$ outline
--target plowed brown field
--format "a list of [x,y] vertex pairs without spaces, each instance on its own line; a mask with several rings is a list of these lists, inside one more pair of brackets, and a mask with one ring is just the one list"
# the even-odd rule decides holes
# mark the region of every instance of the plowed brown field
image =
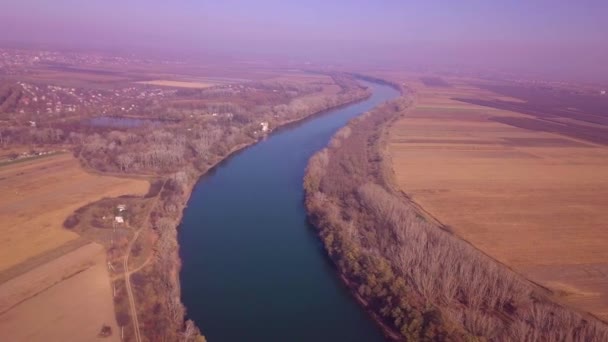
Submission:
[[416,107],[391,128],[390,151],[399,187],[428,212],[472,244],[532,280],[552,289],[557,300],[608,321],[608,202],[608,147],[588,139],[579,139],[577,134],[560,134],[536,129],[530,130],[499,122],[493,118],[534,119],[532,115],[460,101],[455,98],[479,99],[481,103],[508,102],[521,104],[523,101],[450,80],[450,87],[432,87],[416,81],[410,82],[417,91]]
[[116,323],[112,299],[112,290],[106,264],[105,252],[102,246],[88,241],[63,228],[63,221],[77,208],[105,197],[112,197],[129,194],[145,194],[149,186],[148,181],[93,175],[84,171],[75,158],[67,153],[34,160],[0,166],[0,271],[0,334],[6,341],[41,341],[56,340],[67,341],[76,340],[81,341],[96,340],[103,323],[113,328],[112,340],[118,341],[120,332]]

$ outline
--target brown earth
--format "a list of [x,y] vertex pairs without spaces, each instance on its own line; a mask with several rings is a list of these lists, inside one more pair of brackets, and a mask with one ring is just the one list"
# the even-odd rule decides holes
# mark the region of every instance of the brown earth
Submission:
[[2,222],[0,241],[0,272],[8,268],[46,251],[57,247],[71,240],[78,238],[77,234],[70,232],[62,227],[64,221],[72,212],[88,203],[96,201],[104,197],[114,197],[126,194],[145,194],[149,186],[148,181],[93,175],[85,172],[74,157],[68,154],[62,154],[32,161],[8,165],[0,168],[0,191],[3,195],[0,199],[0,222]]
[[419,82],[409,82],[417,91],[416,108],[392,127],[390,149],[398,184],[421,207],[459,235],[486,253],[511,267],[528,278],[551,289],[559,301],[608,321],[608,209],[608,148],[604,145],[577,138],[575,134],[560,134],[539,130],[530,130],[495,121],[496,117],[523,119],[535,118],[522,113],[459,101],[454,98],[479,99],[478,103],[524,103],[520,101],[449,79],[450,87],[429,87]]
[[105,261],[105,252],[101,245],[90,243],[0,285],[0,330],[4,339],[8,341],[88,341],[97,340],[102,325],[111,326],[113,333],[107,341],[120,341],[120,331],[116,322],[112,300],[112,292]]
[[86,173],[75,158],[69,154],[62,154],[29,161],[0,166],[0,190],[3,195],[0,199],[0,230],[2,234],[0,240],[0,331],[6,340],[17,341],[76,340],[80,341],[95,340],[103,324],[111,326],[114,333],[110,340],[119,340],[112,301],[112,290],[106,264],[105,250],[101,245],[90,242],[63,228],[63,222],[75,209],[105,197],[112,197],[130,194],[145,194],[149,186],[148,181],[103,176]]

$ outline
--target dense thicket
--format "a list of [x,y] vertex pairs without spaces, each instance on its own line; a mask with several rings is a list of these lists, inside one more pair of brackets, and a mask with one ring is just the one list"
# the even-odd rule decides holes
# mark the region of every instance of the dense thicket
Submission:
[[413,341],[424,340],[552,341],[608,341],[608,331],[605,325],[594,318],[581,315],[548,301],[543,291],[458,238],[423,219],[398,191],[393,191],[392,175],[383,149],[384,139],[383,128],[402,113],[408,103],[408,99],[401,98],[353,121],[333,138],[329,147],[316,154],[310,161],[305,179],[306,203],[311,219],[317,227],[329,254],[349,282],[352,289],[383,322],[397,333],[393,338]]

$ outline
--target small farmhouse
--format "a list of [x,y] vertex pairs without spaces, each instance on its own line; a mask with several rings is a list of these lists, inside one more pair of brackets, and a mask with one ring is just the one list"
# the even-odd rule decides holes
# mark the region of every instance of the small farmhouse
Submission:
[[262,122],[260,123],[261,129],[261,131],[264,132],[268,132],[269,128],[269,123],[267,122]]
[[121,216],[115,216],[115,222],[118,223],[123,224],[124,222],[124,218]]

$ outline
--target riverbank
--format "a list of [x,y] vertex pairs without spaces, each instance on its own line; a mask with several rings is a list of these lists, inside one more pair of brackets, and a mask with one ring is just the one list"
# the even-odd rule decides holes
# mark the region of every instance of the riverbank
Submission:
[[399,116],[406,115],[409,103],[394,103],[379,108],[351,123],[335,135],[328,147],[317,154],[310,161],[304,184],[306,191],[306,206],[329,255],[353,292],[380,321],[387,334],[395,340],[463,340],[482,338],[525,340],[537,340],[542,336],[548,339],[562,339],[566,336],[576,340],[603,340],[606,336],[606,327],[593,318],[570,311],[548,300],[543,290],[498,264],[426,218],[407,202],[396,189],[390,156],[387,152],[387,129]]
[[[194,320],[212,340],[230,341],[255,340],[323,340],[382,341],[381,334],[345,289],[328,261],[320,250],[317,238],[306,220],[301,183],[307,161],[313,153],[324,146],[332,135],[350,119],[397,95],[392,88],[373,84],[374,96],[368,100],[321,115],[297,125],[277,131],[262,142],[234,156],[203,178],[192,195],[179,230],[182,265],[181,277],[183,302],[188,307],[188,318]],[[240,329],[233,329],[237,322]]]
[[[159,262],[152,262],[139,272],[143,279],[133,282],[141,285],[136,289],[136,299],[144,326],[158,326],[159,307],[151,304],[158,301],[159,297],[164,298],[164,314],[159,316],[170,317],[169,321],[163,318],[165,328],[161,330],[155,329],[147,329],[141,333],[152,341],[158,337],[180,336],[184,340],[191,340],[202,339],[200,334],[192,321],[184,322],[185,310],[181,302],[181,286],[179,282],[179,275],[182,263],[178,251],[177,228],[182,219],[193,190],[200,180],[213,171],[226,160],[236,155],[240,152],[264,139],[264,137],[250,139],[231,148],[224,155],[215,157],[207,162],[204,167],[192,168],[174,174],[170,178],[174,184],[170,186],[160,194],[161,200],[158,207],[163,209],[170,204],[172,215],[162,214],[162,219],[154,218],[151,222],[157,232],[157,245],[164,246],[155,248],[155,254],[160,256]],[[272,131],[279,130],[283,127],[295,124],[333,108],[364,100],[370,96],[369,90],[361,90],[343,97],[344,101],[339,101],[332,107],[305,113],[300,117],[276,123]],[[154,286],[155,282],[160,282],[163,286]],[[158,296],[159,291],[164,296]]]
[[[106,273],[108,298],[95,298],[106,302],[110,319],[99,319],[93,335],[98,334],[102,324],[109,325],[111,337],[129,341],[184,340],[199,340],[203,337],[192,322],[184,322],[185,310],[182,304],[179,277],[181,263],[176,228],[180,222],[193,189],[201,177],[209,175],[223,162],[246,148],[264,140],[267,135],[287,126],[310,118],[323,111],[366,99],[371,93],[347,76],[333,74],[307,85],[287,83],[249,86],[243,89],[259,89],[254,96],[272,96],[254,111],[243,114],[243,109],[260,99],[243,96],[240,107],[227,102],[222,108],[207,107],[219,111],[218,115],[206,114],[191,108],[193,114],[184,114],[180,121],[169,121],[160,126],[106,129],[95,127],[94,134],[90,132],[64,134],[71,138],[61,147],[72,150],[81,163],[74,159],[74,163],[87,174],[94,174],[93,180],[110,175],[123,185],[119,192],[126,195],[124,185],[134,181],[145,186],[141,193],[120,197],[105,194],[112,189],[99,189],[103,182],[80,189],[64,186],[55,192],[82,191],[94,193],[95,199],[77,206],[56,217],[58,233],[75,235],[84,244],[92,241],[102,246],[101,267],[95,269]],[[261,121],[271,128],[266,134],[260,134]],[[291,88],[289,97],[277,85]],[[46,169],[44,176],[53,176],[55,170]],[[55,306],[58,314],[63,314],[64,306]],[[224,113],[232,109],[236,113]],[[279,102],[287,97],[288,102]]]

